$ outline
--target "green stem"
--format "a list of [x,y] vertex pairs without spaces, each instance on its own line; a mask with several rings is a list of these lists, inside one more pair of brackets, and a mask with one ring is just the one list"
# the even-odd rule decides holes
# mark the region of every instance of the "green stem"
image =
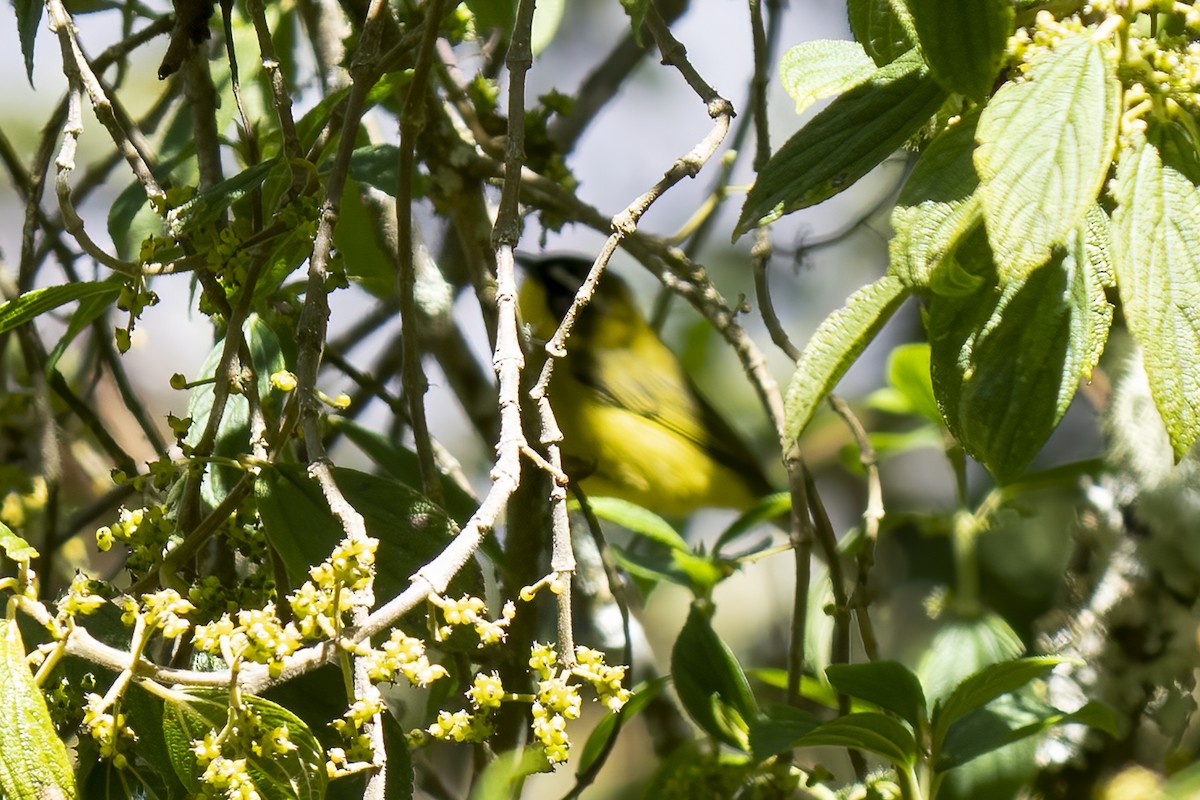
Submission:
[[954,517],[952,538],[955,567],[955,583],[954,608],[960,615],[968,617],[978,615],[981,610],[977,556],[977,536],[982,527],[976,523],[975,515],[961,509]]

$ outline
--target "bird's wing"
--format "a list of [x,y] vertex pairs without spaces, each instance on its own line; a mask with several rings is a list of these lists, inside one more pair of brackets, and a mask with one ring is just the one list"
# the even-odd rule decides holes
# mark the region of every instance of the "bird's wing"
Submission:
[[[648,363],[638,354],[626,349],[613,349],[580,357],[581,353],[573,354],[570,365],[573,377],[596,392],[598,400],[652,421],[693,444],[717,462],[743,476],[750,490],[761,496],[773,491],[762,471],[759,460],[745,444],[742,438],[710,404],[676,363]],[[671,403],[658,402],[655,398],[673,398]],[[622,359],[627,363],[612,363]]]

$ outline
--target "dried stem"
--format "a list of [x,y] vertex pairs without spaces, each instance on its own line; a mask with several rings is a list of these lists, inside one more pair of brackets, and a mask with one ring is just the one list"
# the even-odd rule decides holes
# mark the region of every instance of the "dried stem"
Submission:
[[882,489],[876,453],[864,427],[847,403],[839,396],[830,394],[827,399],[828,403],[847,425],[859,449],[859,459],[867,478],[868,500],[863,513],[863,539],[856,558],[857,569],[855,584],[848,604],[855,614],[865,654],[870,661],[879,659],[878,645],[870,617],[870,595],[869,584],[870,572],[874,564],[874,554],[881,522],[885,514]]
[[407,199],[396,203],[401,326],[401,345],[403,349],[402,380],[424,493],[436,503],[442,504],[442,493],[424,406],[428,385],[421,361],[421,344],[415,295],[416,279],[415,257],[416,253],[412,200],[416,161],[416,142],[426,125],[426,88],[434,59],[440,21],[445,12],[445,0],[428,0],[425,11],[425,28],[418,51],[417,60],[400,120],[400,136],[397,197]]

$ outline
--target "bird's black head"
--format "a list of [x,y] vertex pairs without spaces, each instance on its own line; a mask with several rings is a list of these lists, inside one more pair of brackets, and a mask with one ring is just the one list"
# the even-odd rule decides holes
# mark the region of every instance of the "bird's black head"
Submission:
[[561,320],[570,308],[579,289],[586,278],[592,266],[592,262],[584,257],[569,255],[530,256],[518,255],[517,260],[544,289],[548,308],[554,317]]

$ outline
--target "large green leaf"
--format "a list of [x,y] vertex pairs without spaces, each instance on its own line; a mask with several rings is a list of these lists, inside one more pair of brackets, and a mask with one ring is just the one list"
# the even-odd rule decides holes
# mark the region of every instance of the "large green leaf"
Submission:
[[931,345],[933,385],[947,425],[969,454],[984,464],[1003,483],[1018,477],[1044,444],[1071,402],[1081,378],[1090,373],[1105,341],[1112,313],[1086,248],[1087,229],[1074,232],[1069,251],[1059,250],[1048,264],[1000,288],[987,286],[967,297],[933,295],[929,300],[927,322]]
[[835,664],[826,668],[826,676],[831,684],[841,693],[864,700],[896,714],[916,728],[920,726],[926,715],[926,706],[924,692],[916,675],[899,663],[890,661],[878,661],[855,664]]
[[1049,259],[1052,246],[1062,244],[1094,203],[1108,173],[1115,149],[1120,87],[1113,64],[1107,59],[1101,45],[1085,33],[1069,38],[1033,63],[1027,80],[1005,83],[983,110],[977,133],[979,145],[975,152],[975,165],[982,181],[981,197],[984,217],[1002,282],[1018,279]]
[[764,165],[746,199],[735,232],[735,238],[758,225],[823,201],[849,187],[886,158],[929,121],[947,95],[931,76],[919,55],[914,51],[877,70],[869,79],[838,97],[790,139]]
[[787,705],[773,705],[765,710],[750,726],[749,739],[752,753],[757,761],[763,761],[770,757],[792,749],[794,741],[818,726],[820,720],[807,711]]
[[908,9],[903,0],[847,0],[848,21],[855,38],[879,66],[886,65],[914,47],[916,36]]
[[[241,698],[247,709],[261,718],[264,730],[286,727],[289,739],[296,748],[286,752],[238,753],[237,757],[246,759],[246,768],[263,800],[319,800],[324,796],[328,780],[326,772],[324,750],[307,725],[288,709],[263,698],[246,695]],[[229,692],[221,689],[192,689],[177,693],[177,699],[167,703],[163,713],[163,733],[173,765],[180,779],[194,790],[199,789],[199,776],[203,771],[191,749],[191,743],[212,730],[220,731],[228,720]]]
[[694,602],[687,620],[672,649],[671,670],[677,694],[686,711],[706,733],[740,750],[749,750],[749,723],[757,716],[758,707],[741,667],[731,650],[711,628],[710,613]]
[[979,182],[972,160],[979,114],[972,112],[939,134],[924,151],[904,185],[891,216],[894,235],[889,244],[890,272],[912,289],[929,289],[934,271],[965,235],[981,220],[979,196],[976,192]]
[[77,796],[75,780],[66,749],[56,733],[44,698],[26,662],[26,652],[16,621],[0,618],[0,795],[8,800],[43,800],[50,797],[71,800]]
[[90,282],[78,282],[32,290],[24,293],[0,305],[0,333],[4,333],[41,315],[72,301],[94,298],[114,302],[119,294],[121,287],[120,282],[109,280]]
[[1067,662],[1063,657],[1043,656],[1006,661],[985,667],[964,680],[935,708],[932,721],[934,742],[938,744],[943,741],[952,724],[970,712],[983,707],[996,698],[1015,691],[1033,680],[1046,675],[1058,665]]
[[819,326],[802,353],[788,387],[786,399],[786,430],[789,438],[798,436],[811,418],[817,406],[866,347],[907,296],[907,291],[898,278],[886,276],[854,293],[843,307],[834,312]]
[[841,40],[813,40],[790,48],[783,56],[779,69],[780,79],[785,89],[796,103],[796,112],[801,113],[815,101],[840,94],[869,79],[875,72],[877,66],[859,43]]
[[821,746],[848,747],[874,753],[881,756],[897,767],[904,768],[916,762],[917,746],[912,732],[900,722],[886,715],[870,712],[863,712],[846,715],[821,725],[792,742],[794,747]]
[[[357,446],[379,466],[386,475],[410,486],[420,485],[422,480],[417,454],[395,438],[370,429],[354,421],[341,416],[329,416],[325,422],[330,428],[341,433]],[[445,502],[446,509],[460,525],[464,524],[478,507],[478,501],[451,478],[444,474],[439,474],[439,481]]]
[[1164,164],[1155,146],[1140,138],[1120,155],[1115,193],[1118,205],[1112,220],[1112,253],[1127,326],[1142,347],[1142,357],[1154,401],[1162,418],[1177,458],[1184,455],[1200,435],[1200,397],[1196,376],[1200,374],[1200,258],[1200,190],[1171,163]]
[[990,94],[1014,21],[1014,12],[1010,0],[976,0],[966,3],[961,0],[907,0],[920,47],[934,75],[945,89],[982,101]]
[[[409,578],[441,552],[457,528],[445,512],[414,489],[396,481],[346,468],[333,468],[334,480],[345,498],[364,519],[368,534],[379,539],[375,592],[380,603],[395,596],[409,586]],[[331,511],[318,485],[301,465],[278,464],[264,470],[257,481],[258,506],[266,536],[283,561],[291,585],[297,586],[308,579],[308,568],[325,560],[345,533]],[[471,561],[451,583],[450,594],[481,593],[482,579],[478,565]]]
[[969,762],[978,757],[1060,725],[1069,724],[1085,724],[1115,735],[1117,723],[1113,709],[1099,702],[1091,702],[1070,713],[1022,697],[1022,702],[994,703],[967,713],[950,726],[934,766],[937,771],[945,771]]

